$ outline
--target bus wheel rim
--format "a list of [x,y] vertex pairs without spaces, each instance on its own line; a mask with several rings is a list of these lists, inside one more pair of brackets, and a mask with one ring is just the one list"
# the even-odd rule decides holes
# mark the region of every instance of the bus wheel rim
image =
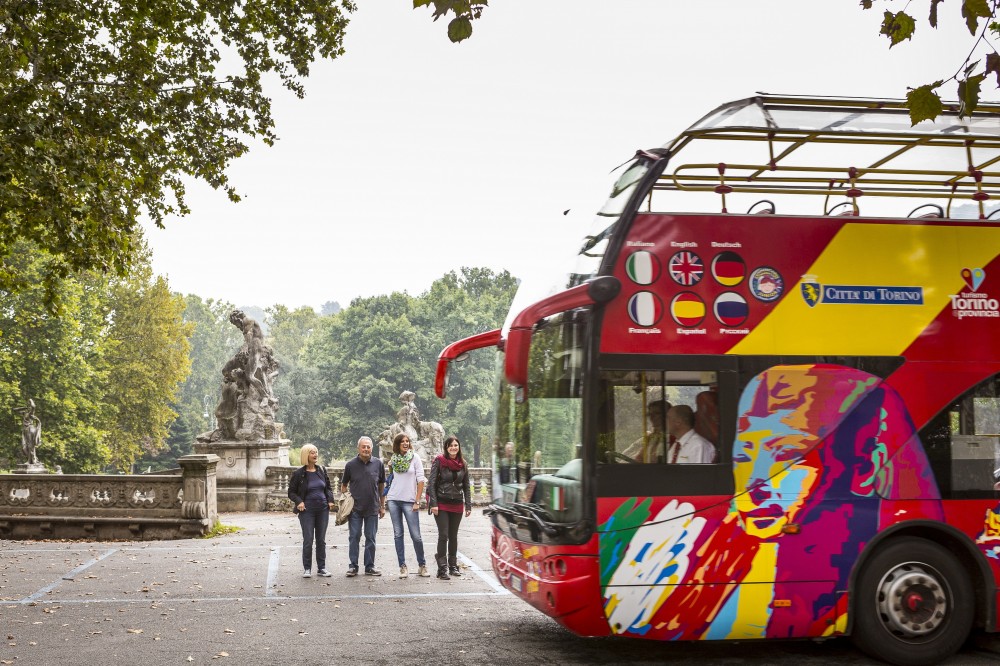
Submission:
[[923,637],[934,632],[944,623],[948,614],[948,598],[940,575],[933,569],[925,564],[911,562],[898,565],[884,575],[878,587],[877,599],[879,614],[887,628],[894,634],[905,639]]

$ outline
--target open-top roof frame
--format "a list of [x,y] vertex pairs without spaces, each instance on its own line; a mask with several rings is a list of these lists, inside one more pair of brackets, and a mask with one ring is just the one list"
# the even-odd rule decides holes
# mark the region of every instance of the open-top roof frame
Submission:
[[[811,195],[857,197],[864,196],[937,198],[978,202],[981,215],[985,201],[1000,198],[1000,169],[989,170],[1000,161],[1000,104],[982,103],[971,117],[960,116],[958,104],[947,104],[939,118],[910,127],[909,112],[901,100],[800,97],[762,95],[721,105],[665,146],[674,165],[664,172],[653,189],[697,192]],[[803,146],[860,146],[858,158],[844,163],[842,155],[828,162],[795,160]],[[733,160],[734,145],[757,141],[767,145],[764,161]],[[936,150],[963,151],[964,159],[952,157],[952,164],[963,161],[963,168],[949,168],[926,154]],[[933,168],[905,168],[898,163],[919,151]],[[709,155],[712,160],[684,161],[696,147],[700,158]]]

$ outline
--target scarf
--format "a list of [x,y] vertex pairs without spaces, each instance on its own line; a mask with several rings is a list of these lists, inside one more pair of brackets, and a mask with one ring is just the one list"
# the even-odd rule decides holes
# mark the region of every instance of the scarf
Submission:
[[412,449],[404,455],[395,454],[391,457],[389,465],[393,472],[404,473],[408,471],[414,455]]
[[442,467],[455,471],[462,469],[465,466],[462,460],[448,458],[446,455],[438,455],[437,457]]

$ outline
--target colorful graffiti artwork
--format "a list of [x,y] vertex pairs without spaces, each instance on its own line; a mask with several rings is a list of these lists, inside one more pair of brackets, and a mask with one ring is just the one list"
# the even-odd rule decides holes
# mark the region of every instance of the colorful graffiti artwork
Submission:
[[938,490],[911,420],[899,395],[874,375],[843,366],[814,364],[772,367],[753,378],[742,392],[738,407],[738,425],[732,455],[736,496],[726,505],[713,498],[606,498],[607,519],[600,526],[601,583],[606,616],[613,632],[659,639],[738,639],[836,634],[846,627],[846,601],[844,595],[850,571],[866,544],[881,530],[898,520],[897,503],[907,502],[907,518],[941,518]]

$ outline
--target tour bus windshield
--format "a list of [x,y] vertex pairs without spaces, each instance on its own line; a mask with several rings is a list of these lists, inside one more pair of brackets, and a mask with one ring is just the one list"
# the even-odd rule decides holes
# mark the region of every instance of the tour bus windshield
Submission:
[[[533,337],[529,361],[527,399],[519,401],[517,391],[503,380],[499,387],[496,438],[494,445],[494,467],[498,472],[500,494],[505,502],[531,502],[546,506],[554,522],[572,522],[579,519],[581,469],[582,359],[583,331],[588,314],[582,311],[571,311],[541,322]],[[559,488],[562,494],[562,506],[551,504],[552,488]]]

